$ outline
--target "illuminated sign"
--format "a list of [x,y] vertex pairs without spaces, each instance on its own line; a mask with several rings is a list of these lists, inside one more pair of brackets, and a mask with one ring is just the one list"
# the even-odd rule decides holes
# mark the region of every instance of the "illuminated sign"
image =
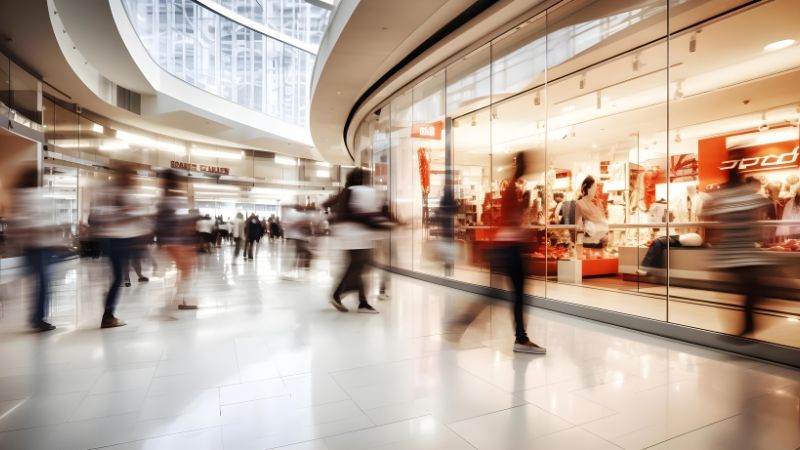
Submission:
[[443,126],[443,121],[435,121],[437,122],[425,123],[417,123],[412,125],[411,136],[416,138],[429,139],[433,139],[437,140],[441,139],[441,134]]
[[729,151],[729,156],[734,156],[734,158],[723,161],[720,164],[719,169],[725,171],[738,168],[739,173],[747,173],[788,169],[800,167],[800,146],[794,142],[785,142],[768,145],[747,147]]
[[190,171],[197,171],[221,175],[230,175],[230,169],[225,167],[212,166],[208,165],[201,164],[189,163],[177,161],[171,161],[170,167],[174,169],[178,169]]

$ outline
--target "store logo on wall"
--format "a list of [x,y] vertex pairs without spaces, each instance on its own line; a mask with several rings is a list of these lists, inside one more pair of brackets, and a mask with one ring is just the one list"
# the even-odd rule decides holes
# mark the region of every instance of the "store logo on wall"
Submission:
[[425,123],[418,123],[412,124],[411,136],[416,138],[429,139],[433,139],[437,140],[441,139],[441,134],[443,126],[443,121],[435,121],[437,122]]
[[738,168],[739,173],[747,173],[790,169],[800,167],[800,147],[795,142],[784,142],[766,145],[752,146],[729,150],[729,157],[734,155],[734,158],[724,161],[719,165],[720,170],[725,171]]
[[190,171],[197,171],[221,175],[230,175],[230,169],[225,167],[212,166],[208,165],[201,164],[189,163],[177,161],[171,161],[170,167],[174,169],[178,169]]

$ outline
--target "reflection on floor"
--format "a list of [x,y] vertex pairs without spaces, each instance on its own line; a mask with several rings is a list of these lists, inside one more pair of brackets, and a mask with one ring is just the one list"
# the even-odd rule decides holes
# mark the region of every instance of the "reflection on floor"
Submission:
[[[666,321],[707,330],[730,334],[740,331],[743,327],[741,312],[742,298],[736,295],[720,292],[672,286],[656,285],[610,277],[585,277],[581,284],[560,283],[554,280],[545,281],[542,277],[531,277],[526,284],[526,292],[531,295],[610,310],[657,320]],[[760,328],[754,335],[756,339],[793,347],[800,347],[800,302],[792,300],[767,299],[762,302],[757,310],[757,322]],[[505,280],[500,277],[490,275],[488,271],[465,264],[457,264],[452,279],[473,284],[508,289]],[[420,264],[419,272],[440,277],[445,277],[442,262],[426,261]]]
[[80,261],[62,268],[52,319],[59,329],[48,334],[30,334],[22,329],[23,301],[7,286],[0,327],[0,449],[269,449],[528,449],[794,449],[800,446],[800,372],[546,311],[529,309],[530,336],[549,350],[547,356],[514,355],[508,304],[402,277],[392,277],[390,301],[373,301],[381,315],[339,314],[326,303],[337,263],[321,258],[309,273],[295,274],[284,256],[282,242],[264,246],[256,261],[230,263],[230,250],[203,258],[194,282],[199,311],[163,310],[174,275],[164,260],[150,283],[125,288],[118,314],[130,324],[120,329],[98,330],[106,274],[103,261]]

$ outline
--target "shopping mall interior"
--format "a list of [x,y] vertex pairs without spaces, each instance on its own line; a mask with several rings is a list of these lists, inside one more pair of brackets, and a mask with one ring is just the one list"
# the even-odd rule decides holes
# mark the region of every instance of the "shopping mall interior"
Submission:
[[5,449],[671,449],[800,450],[800,2],[791,0],[0,0],[0,448]]

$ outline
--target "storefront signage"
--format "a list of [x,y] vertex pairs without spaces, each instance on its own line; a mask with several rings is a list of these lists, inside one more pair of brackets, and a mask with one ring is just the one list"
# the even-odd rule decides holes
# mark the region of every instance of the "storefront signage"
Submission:
[[425,123],[416,123],[412,125],[411,136],[416,138],[440,140],[443,126],[443,121],[435,121],[437,122]]
[[198,171],[208,173],[223,175],[230,175],[230,169],[225,167],[212,166],[208,165],[201,164],[189,163],[177,161],[171,161],[170,166],[171,168],[192,171]]
[[748,173],[779,170],[790,169],[800,167],[800,146],[797,145],[796,141],[784,142],[766,145],[754,146],[729,150],[729,159],[721,162],[719,169],[723,171],[728,171],[738,167],[738,173]]

